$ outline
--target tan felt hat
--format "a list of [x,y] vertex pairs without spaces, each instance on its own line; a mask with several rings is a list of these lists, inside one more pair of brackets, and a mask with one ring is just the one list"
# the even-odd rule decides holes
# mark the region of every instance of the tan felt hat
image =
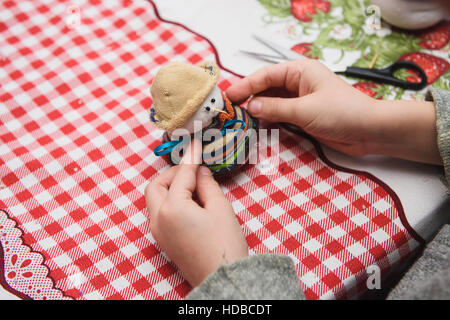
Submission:
[[154,79],[151,86],[150,91],[153,100],[152,109],[153,107],[152,116],[155,126],[168,131],[172,131],[183,126],[186,122],[197,110],[216,84],[219,76],[219,69],[214,62],[204,61],[196,66],[179,62],[174,62],[164,66],[159,70]]

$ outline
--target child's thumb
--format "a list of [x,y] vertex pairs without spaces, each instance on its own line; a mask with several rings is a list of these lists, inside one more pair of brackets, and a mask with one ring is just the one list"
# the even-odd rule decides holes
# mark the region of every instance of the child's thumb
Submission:
[[218,204],[220,207],[220,203],[227,201],[222,190],[217,182],[212,175],[211,171],[207,167],[201,166],[197,174],[197,183],[196,192],[199,199],[205,208],[217,208]]
[[301,102],[302,98],[282,98],[260,97],[255,97],[249,102],[248,106],[248,110],[252,116],[273,122],[300,122],[298,118],[300,114]]

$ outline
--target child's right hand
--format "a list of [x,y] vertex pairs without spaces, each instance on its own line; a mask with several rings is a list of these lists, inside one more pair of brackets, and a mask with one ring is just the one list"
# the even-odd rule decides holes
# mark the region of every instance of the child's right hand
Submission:
[[291,123],[298,126],[324,144],[350,155],[382,154],[412,160],[438,164],[442,163],[437,146],[435,108],[431,102],[419,101],[378,101],[352,87],[319,62],[314,60],[301,60],[273,65],[260,70],[232,85],[225,93],[232,101],[241,102],[254,95],[248,106],[249,112],[256,117],[270,121]]

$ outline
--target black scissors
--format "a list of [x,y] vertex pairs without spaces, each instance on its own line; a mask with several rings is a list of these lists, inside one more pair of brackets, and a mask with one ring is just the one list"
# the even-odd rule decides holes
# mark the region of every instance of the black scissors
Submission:
[[[360,78],[388,84],[402,88],[412,90],[422,90],[427,84],[427,77],[423,69],[416,64],[410,61],[398,61],[387,67],[382,69],[363,68],[350,66],[343,69],[323,62],[330,70],[338,74]],[[253,35],[255,39],[267,46],[279,54],[278,56],[246,51],[240,51],[253,57],[272,63],[277,63],[285,61],[291,61],[308,58],[298,53],[288,49],[286,49],[268,40],[256,35]],[[421,80],[419,83],[409,82],[410,81],[400,79],[394,76],[394,72],[400,69],[412,70],[417,72]]]

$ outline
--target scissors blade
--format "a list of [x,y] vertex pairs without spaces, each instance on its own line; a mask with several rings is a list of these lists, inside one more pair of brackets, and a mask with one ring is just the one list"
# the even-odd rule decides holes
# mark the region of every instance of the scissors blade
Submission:
[[239,51],[244,54],[267,62],[276,64],[282,62],[286,61],[286,59],[282,57],[278,56],[265,54],[254,52],[242,50]]
[[308,59],[305,56],[291,50],[289,50],[269,40],[259,36],[253,33],[253,37],[257,40],[273,50],[281,55],[285,58],[285,60],[291,61],[303,59]]
[[[285,61],[292,61],[306,59],[310,59],[294,51],[285,48],[269,40],[255,34],[253,34],[253,37],[273,50],[278,53],[283,57]],[[321,61],[324,65],[332,71],[336,73],[342,73],[346,71],[346,67],[338,66],[334,65]],[[268,55],[266,56],[273,59],[273,56],[269,57]],[[282,58],[277,58],[282,61]]]

